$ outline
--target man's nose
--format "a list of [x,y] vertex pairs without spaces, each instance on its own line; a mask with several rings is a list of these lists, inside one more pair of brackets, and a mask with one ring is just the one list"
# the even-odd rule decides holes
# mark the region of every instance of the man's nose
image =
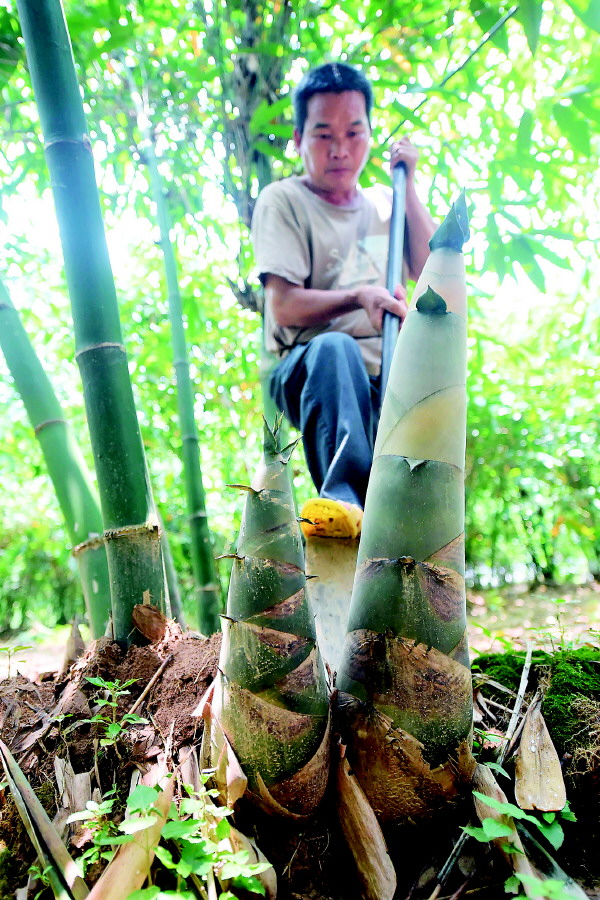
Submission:
[[332,156],[338,158],[342,158],[348,155],[348,141],[344,138],[334,138],[331,144],[331,150]]

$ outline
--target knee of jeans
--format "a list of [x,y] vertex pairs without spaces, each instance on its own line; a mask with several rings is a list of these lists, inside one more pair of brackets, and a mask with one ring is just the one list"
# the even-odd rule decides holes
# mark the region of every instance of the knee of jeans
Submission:
[[341,332],[325,332],[310,340],[311,349],[314,354],[322,354],[329,357],[333,354],[343,353],[347,356],[360,356],[360,352],[357,341],[349,334]]

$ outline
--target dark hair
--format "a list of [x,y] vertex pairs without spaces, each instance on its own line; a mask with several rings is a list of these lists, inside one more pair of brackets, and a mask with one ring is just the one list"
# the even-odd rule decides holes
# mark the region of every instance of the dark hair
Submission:
[[314,95],[322,93],[334,93],[338,94],[347,91],[358,91],[364,95],[367,117],[369,121],[373,102],[372,86],[362,72],[345,63],[338,63],[327,63],[308,71],[304,76],[295,91],[293,98],[296,128],[302,134],[306,120],[308,103]]

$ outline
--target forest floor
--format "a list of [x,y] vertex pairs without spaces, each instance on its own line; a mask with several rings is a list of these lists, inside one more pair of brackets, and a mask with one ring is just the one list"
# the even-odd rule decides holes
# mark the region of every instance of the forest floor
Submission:
[[[75,729],[69,738],[68,757],[75,772],[87,772],[103,791],[115,783],[122,784],[126,795],[133,771],[151,768],[164,743],[171,742],[174,760],[198,746],[203,722],[191,715],[211,681],[218,661],[219,636],[207,641],[169,626],[166,634],[146,647],[131,648],[126,655],[104,638],[95,645],[61,678],[56,674],[62,667],[67,631],[38,628],[12,642],[12,646],[29,648],[17,650],[10,662],[10,679],[6,679],[7,653],[0,674],[0,721],[2,740],[11,748],[34,787],[55,785],[55,757],[64,754],[65,739],[57,722],[66,716],[72,721],[89,717],[98,690],[86,681],[89,676],[114,681],[137,680],[119,706],[119,715],[127,710],[168,656],[168,665],[138,712],[147,718],[147,724],[132,727],[127,744],[118,759],[107,753],[100,765],[90,726]],[[473,655],[521,651],[528,643],[551,653],[582,647],[594,647],[600,664],[600,585],[560,587],[509,587],[492,591],[470,591],[468,597],[470,641]],[[343,841],[330,793],[315,818],[305,825],[275,823],[253,810],[240,809],[235,822],[242,831],[253,836],[278,871],[279,900],[359,900],[352,859]],[[436,884],[436,875],[449,854],[470,814],[466,808],[446,826],[440,825],[432,841],[431,826],[386,832],[389,850],[399,877],[398,900],[428,900]],[[592,776],[586,771],[584,781],[569,780],[567,796],[574,799],[581,825],[564,824],[567,837],[559,862],[582,883],[588,897],[600,899],[600,871],[597,855],[600,774],[598,765]],[[503,886],[507,873],[503,860],[489,855],[489,847],[471,840],[440,897],[470,896],[492,900],[505,896]],[[31,848],[5,801],[0,804],[0,842],[17,847],[22,881]],[[71,825],[71,852],[86,845],[86,836]],[[50,790],[50,812],[60,814],[60,791]],[[0,900],[13,899],[14,885],[5,888],[0,865]],[[503,723],[482,722],[481,727],[493,731]],[[12,858],[10,868],[13,875],[20,868]],[[55,675],[46,681],[42,672]],[[522,653],[516,669],[522,668]]]
[[[522,648],[530,641],[537,647],[550,650],[563,646],[575,646],[591,639],[600,644],[600,584],[591,582],[580,585],[509,585],[499,588],[468,591],[469,644],[473,655]],[[45,672],[57,671],[61,667],[70,630],[68,625],[50,629],[39,623],[34,623],[25,633],[0,643],[0,680],[7,677],[9,669],[9,658],[2,648],[26,647],[14,655],[10,662],[11,675],[16,671],[33,680]]]

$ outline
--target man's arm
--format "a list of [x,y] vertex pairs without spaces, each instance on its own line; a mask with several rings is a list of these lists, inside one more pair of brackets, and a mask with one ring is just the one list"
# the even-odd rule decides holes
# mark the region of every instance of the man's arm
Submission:
[[416,281],[420,275],[429,253],[429,241],[436,229],[436,225],[417,195],[415,187],[415,173],[418,157],[418,149],[405,137],[391,145],[391,169],[403,162],[406,167],[407,174],[406,183],[406,197],[405,206],[406,222],[405,245],[404,252],[409,268],[409,277]]
[[407,311],[406,290],[400,285],[396,292],[396,297],[391,296],[384,286],[366,285],[348,290],[323,290],[308,288],[296,285],[277,275],[267,274],[265,278],[265,295],[270,304],[276,321],[281,327],[308,327],[325,324],[341,314],[361,308],[365,309],[375,330],[381,332],[383,311],[388,310],[403,320]]

